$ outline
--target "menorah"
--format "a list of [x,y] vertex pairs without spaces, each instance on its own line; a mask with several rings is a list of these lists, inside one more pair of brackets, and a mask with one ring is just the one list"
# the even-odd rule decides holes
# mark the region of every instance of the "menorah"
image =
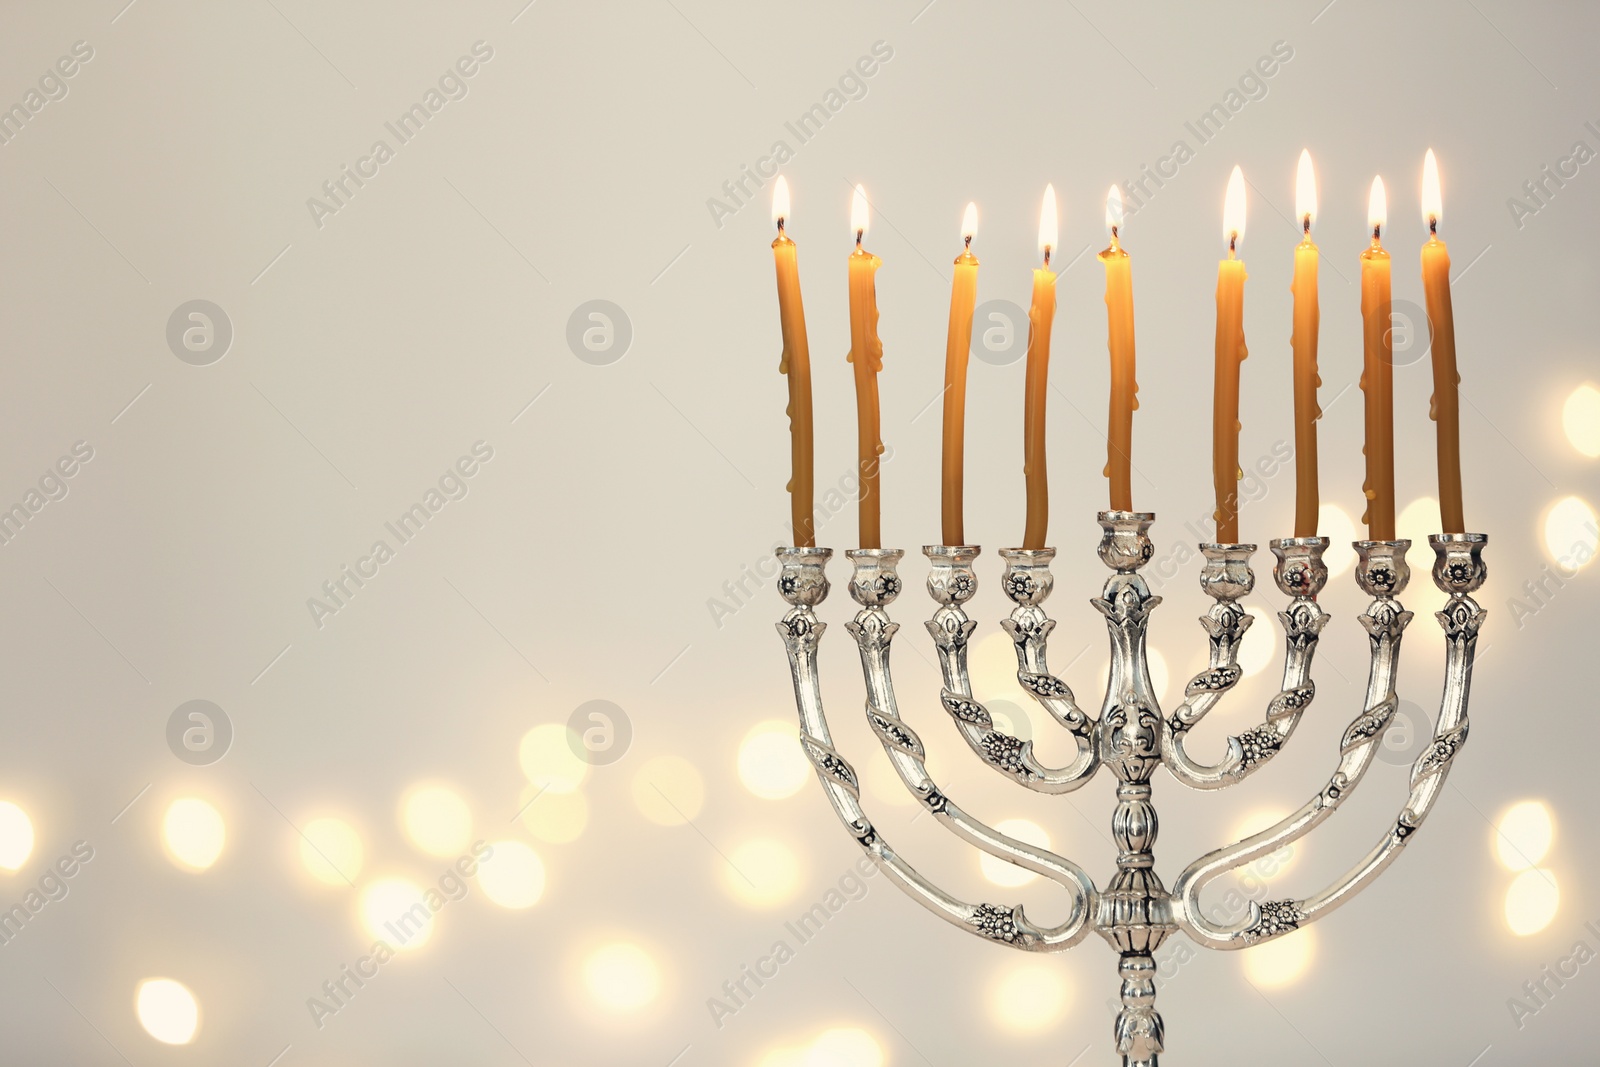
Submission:
[[1199,896],[1211,881],[1299,840],[1330,816],[1360,783],[1397,707],[1396,680],[1402,634],[1413,617],[1397,599],[1408,583],[1407,540],[1356,540],[1355,581],[1370,601],[1358,620],[1369,635],[1371,663],[1364,703],[1342,736],[1337,769],[1305,805],[1267,829],[1202,856],[1183,870],[1169,892],[1154,869],[1153,848],[1159,826],[1150,781],[1159,765],[1187,787],[1209,790],[1237,784],[1263,766],[1287,743],[1316,694],[1311,664],[1328,615],[1316,601],[1328,578],[1322,536],[1272,540],[1275,582],[1291,602],[1278,616],[1286,636],[1282,684],[1260,724],[1227,739],[1227,754],[1215,765],[1198,761],[1185,750],[1187,736],[1241,678],[1238,647],[1253,619],[1238,602],[1254,588],[1253,544],[1202,544],[1201,588],[1215,602],[1200,619],[1209,644],[1209,666],[1186,683],[1181,706],[1164,716],[1150,680],[1145,647],[1149,615],[1160,601],[1137,571],[1152,558],[1151,512],[1101,512],[1098,556],[1112,572],[1093,606],[1105,617],[1111,650],[1109,679],[1098,717],[1079,707],[1070,687],[1047,669],[1045,645],[1055,624],[1041,606],[1052,590],[1054,549],[1003,549],[1002,588],[1015,607],[1001,624],[1015,643],[1018,682],[1076,742],[1076,757],[1064,768],[1044,766],[1030,742],[998,728],[970,687],[966,653],[975,625],[962,606],[975,595],[977,546],[927,546],[929,591],[938,606],[926,625],[936,647],[943,683],[939,700],[974,753],[993,769],[1036,792],[1061,795],[1083,787],[1104,766],[1118,781],[1111,831],[1118,848],[1115,876],[1100,890],[1076,862],[1003,834],[964,812],[926,773],[924,743],[898,712],[890,671],[890,648],[898,627],[885,610],[901,591],[900,549],[851,549],[850,593],[860,609],[846,626],[857,641],[866,690],[866,716],[905,787],[958,837],[984,852],[1060,884],[1071,898],[1066,921],[1045,929],[1029,921],[1022,907],[966,902],[919,874],[877,831],[862,807],[858,774],[833,745],[822,703],[817,652],[825,626],[815,611],[830,590],[825,571],[831,548],[779,548],[781,594],[790,606],[777,626],[787,647],[804,748],[839,819],[864,850],[898,887],[945,921],[983,938],[1029,952],[1065,951],[1096,931],[1118,952],[1121,1002],[1113,1037],[1125,1067],[1155,1067],[1165,1044],[1163,1020],[1155,1008],[1155,951],[1178,930],[1208,949],[1235,950],[1271,941],[1323,917],[1368,885],[1398,856],[1433,806],[1468,732],[1467,704],[1477,637],[1486,612],[1470,597],[1486,580],[1483,533],[1432,534],[1434,582],[1449,598],[1436,616],[1446,637],[1445,682],[1434,738],[1411,767],[1409,796],[1395,821],[1371,850],[1341,877],[1311,896],[1250,904],[1246,916],[1230,925],[1205,916]]

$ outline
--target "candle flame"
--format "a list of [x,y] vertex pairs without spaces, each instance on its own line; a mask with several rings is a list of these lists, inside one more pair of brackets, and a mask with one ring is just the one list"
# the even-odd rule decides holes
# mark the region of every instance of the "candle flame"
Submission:
[[1369,198],[1369,228],[1374,232],[1375,240],[1377,235],[1386,224],[1387,207],[1385,190],[1381,177],[1374,177]]
[[851,211],[851,229],[859,243],[868,228],[870,214],[868,202],[862,185],[857,184],[854,190]]
[[1236,165],[1231,172],[1226,191],[1223,218],[1224,239],[1228,242],[1230,250],[1234,250],[1243,241],[1246,221],[1246,192],[1245,181],[1240,167]]
[[1431,230],[1435,229],[1442,214],[1442,200],[1437,160],[1431,147],[1425,155],[1423,173],[1422,198],[1422,208],[1424,220]]
[[1058,242],[1058,216],[1056,195],[1052,184],[1047,184],[1042,203],[1038,239],[1041,257],[1047,266],[1049,261],[1051,252]]
[[781,230],[790,214],[790,195],[788,185],[785,177],[779,174],[774,185],[772,200],[772,215],[775,223]]
[[1303,149],[1298,162],[1296,184],[1296,216],[1305,231],[1309,232],[1318,211],[1316,180],[1313,166],[1309,151]]
[[1124,200],[1122,192],[1118,185],[1112,184],[1108,190],[1105,209],[1105,225],[1113,238],[1117,237],[1124,224]]
[[961,229],[962,238],[965,245],[970,245],[977,232],[977,211],[975,203],[969,202],[964,213]]

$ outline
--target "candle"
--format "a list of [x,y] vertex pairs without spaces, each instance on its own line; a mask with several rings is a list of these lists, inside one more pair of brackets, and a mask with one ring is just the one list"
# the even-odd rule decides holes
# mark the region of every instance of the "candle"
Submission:
[[1055,286],[1056,274],[1050,270],[1051,253],[1058,240],[1057,207],[1053,185],[1047,185],[1042,204],[1039,232],[1042,266],[1033,272],[1033,289],[1029,315],[1030,330],[1027,350],[1024,423],[1027,512],[1023,549],[1045,548],[1048,520],[1048,492],[1045,449],[1045,414],[1050,341],[1056,302]]
[[798,274],[796,245],[786,234],[785,225],[790,213],[790,198],[786,179],[779,175],[773,191],[773,213],[778,233],[772,245],[775,262],[783,345],[779,370],[787,379],[789,395],[788,413],[791,433],[791,478],[787,488],[790,494],[794,545],[798,547],[815,547],[813,500],[814,489],[812,397],[808,342]]
[[1317,208],[1315,177],[1309,152],[1303,150],[1298,161],[1296,188],[1296,214],[1302,224],[1303,238],[1294,253],[1292,338],[1296,467],[1296,502],[1294,528],[1296,538],[1317,536],[1319,500],[1316,421],[1322,416],[1316,395],[1320,384],[1317,361],[1319,330],[1318,276],[1319,251],[1310,234]]
[[1111,185],[1106,202],[1106,222],[1110,235],[1110,245],[1098,255],[1106,271],[1105,302],[1107,306],[1111,388],[1108,427],[1108,461],[1103,473],[1110,480],[1110,506],[1112,510],[1131,511],[1131,436],[1133,413],[1138,407],[1135,368],[1134,323],[1130,257],[1120,245],[1120,230],[1124,221],[1123,198],[1119,186]]
[[1430,329],[1434,384],[1429,416],[1436,421],[1440,511],[1444,533],[1465,533],[1463,513],[1460,463],[1458,374],[1449,278],[1450,262],[1447,247],[1437,236],[1437,225],[1443,210],[1437,165],[1433,151],[1429,149],[1425,157],[1422,200],[1424,217],[1431,236],[1422,249],[1423,282]]
[[964,545],[963,500],[964,476],[964,426],[967,373],[977,289],[978,259],[969,251],[978,224],[975,204],[968,203],[962,223],[963,252],[954,260],[945,370],[942,480],[942,537],[945,545]]
[[1365,398],[1365,446],[1366,477],[1363,487],[1367,510],[1363,516],[1370,540],[1394,540],[1395,534],[1391,304],[1391,267],[1389,254],[1380,246],[1381,230],[1386,220],[1386,197],[1381,177],[1375,177],[1369,199],[1369,224],[1372,234],[1371,247],[1361,254],[1361,281],[1364,351],[1361,385]]
[[855,247],[848,260],[851,345],[848,361],[852,363],[857,395],[858,426],[859,548],[874,549],[881,548],[879,484],[879,468],[882,451],[877,376],[882,368],[882,347],[877,330],[878,314],[875,289],[875,274],[882,262],[878,257],[864,250],[862,243],[869,219],[869,208],[862,186],[856,185],[852,200],[851,227],[855,234]]
[[1216,294],[1217,314],[1216,325],[1213,433],[1213,476],[1216,505],[1214,516],[1217,544],[1238,543],[1238,484],[1242,474],[1238,462],[1240,368],[1247,355],[1243,326],[1243,289],[1247,275],[1242,261],[1237,258],[1237,249],[1244,236],[1246,214],[1245,185],[1240,167],[1233,167],[1225,194],[1224,235],[1228,245],[1228,257],[1220,261]]

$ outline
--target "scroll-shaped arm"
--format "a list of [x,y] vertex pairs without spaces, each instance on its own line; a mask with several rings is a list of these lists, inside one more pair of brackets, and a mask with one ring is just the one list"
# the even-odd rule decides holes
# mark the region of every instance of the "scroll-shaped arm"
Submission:
[[1275,938],[1317,919],[1349,899],[1391,863],[1430,810],[1467,732],[1466,709],[1477,636],[1485,613],[1468,595],[1480,587],[1487,573],[1481,555],[1487,537],[1478,533],[1431,536],[1436,558],[1432,577],[1451,600],[1437,616],[1447,635],[1446,677],[1434,742],[1412,766],[1410,794],[1395,824],[1361,861],[1326,888],[1306,898],[1252,904],[1245,920],[1229,927],[1212,923],[1200,913],[1199,894],[1208,881],[1300,838],[1325,819],[1358,784],[1395,710],[1394,679],[1400,635],[1411,616],[1392,597],[1403,589],[1410,574],[1403,557],[1407,542],[1358,542],[1357,582],[1375,599],[1361,618],[1374,648],[1366,708],[1344,733],[1339,769],[1318,797],[1270,829],[1201,858],[1181,875],[1174,887],[1179,925],[1195,939],[1212,948],[1237,949]]
[[1195,676],[1186,686],[1184,703],[1172,714],[1163,735],[1163,760],[1176,779],[1195,789],[1216,789],[1236,783],[1266,763],[1286,744],[1316,692],[1310,671],[1318,640],[1329,615],[1315,602],[1328,577],[1322,557],[1329,541],[1322,537],[1275,539],[1270,546],[1277,559],[1274,574],[1277,585],[1292,601],[1279,616],[1285,631],[1285,657],[1281,690],[1270,702],[1263,722],[1239,735],[1227,737],[1227,753],[1217,764],[1205,764],[1191,758],[1184,747],[1187,734],[1242,677],[1237,662],[1239,645],[1252,620],[1236,601],[1252,589],[1254,578],[1248,561],[1254,545],[1201,545],[1206,561],[1200,584],[1217,602],[1200,621],[1209,634],[1210,658],[1208,669]]
[[[859,781],[853,768],[833,747],[822,704],[816,652],[825,625],[818,620],[814,608],[826,597],[829,585],[823,572],[832,550],[813,548],[783,548],[777,552],[781,565],[778,590],[791,606],[777,627],[787,649],[800,721],[801,742],[838,817],[862,848],[902,890],[940,918],[971,933],[1027,951],[1052,951],[1069,947],[1085,937],[1094,906],[1093,885],[1079,868],[1049,853],[998,834],[956,811],[963,821],[950,824],[970,840],[1019,865],[1060,882],[1074,894],[1068,919],[1055,927],[1038,927],[1028,920],[1022,907],[963,902],[932,883],[905,861],[874,828],[860,804]],[[866,665],[869,645],[881,644],[886,667],[888,643],[896,627],[881,610],[865,603],[856,625]],[[892,568],[870,567],[875,573],[863,575],[859,559],[852,591],[892,600],[899,590],[899,580]],[[925,803],[949,810],[951,805],[934,789]],[[878,712],[878,718],[892,728],[898,721],[898,716]],[[869,676],[869,718],[872,712]]]
[[[1051,879],[1067,889],[1071,897],[1069,918],[1054,930],[1078,929],[1076,937],[1061,944],[1062,948],[1087,934],[1093,912],[1094,884],[1081,868],[1057,854],[1004,835],[966,813],[938,788],[926,771],[924,747],[915,732],[899,716],[890,673],[889,650],[897,625],[889,621],[885,609],[901,586],[895,570],[900,550],[856,550],[847,553],[855,568],[849,591],[862,609],[848,626],[858,645],[867,689],[866,715],[903,783],[914,796],[960,838],[991,855]],[[973,627],[954,600],[971,598],[977,582],[960,582],[945,566],[969,568],[978,548],[933,546],[925,550],[935,564],[928,583],[935,598],[948,598],[940,612],[950,611],[957,617],[928,623],[934,633],[948,694],[956,682],[967,695],[965,662],[966,636]]]
[[1072,733],[1078,750],[1072,762],[1063,768],[1048,768],[1035,757],[1032,744],[995,727],[989,712],[973,698],[967,666],[968,639],[975,626],[960,607],[977,589],[972,563],[976,548],[953,546],[930,546],[924,549],[934,566],[929,579],[929,591],[941,605],[927,625],[938,651],[944,683],[940,699],[970,747],[985,763],[1034,791],[1050,794],[1073,792],[1092,778],[1100,763],[1093,736],[1094,720],[1078,708],[1068,685],[1048,672],[1045,659],[1046,638],[1055,625],[1039,606],[1054,586],[1049,566],[1055,550],[1001,549],[1006,565],[1002,586],[1017,606],[1003,625],[1012,636],[1018,657],[1018,681],[1057,722]]

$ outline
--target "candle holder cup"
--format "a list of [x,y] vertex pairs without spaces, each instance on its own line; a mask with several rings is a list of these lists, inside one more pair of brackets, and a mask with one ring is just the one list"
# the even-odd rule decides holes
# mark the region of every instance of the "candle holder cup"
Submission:
[[1054,549],[1002,549],[1002,589],[1014,606],[1001,625],[1015,644],[1018,683],[1076,742],[1076,755],[1063,767],[1041,764],[1031,743],[999,727],[971,690],[967,652],[977,624],[964,611],[977,589],[977,546],[927,546],[927,588],[937,606],[926,624],[940,662],[940,704],[976,756],[995,771],[1032,791],[1059,795],[1084,787],[1103,766],[1117,782],[1111,836],[1117,847],[1116,872],[1102,889],[1074,861],[1015,839],[970,816],[927,775],[924,742],[899,714],[890,669],[890,649],[898,628],[887,612],[901,590],[899,549],[853,550],[849,591],[859,609],[847,626],[858,647],[867,692],[866,715],[899,778],[919,803],[968,845],[1059,884],[1067,896],[1067,917],[1056,926],[1038,926],[1021,907],[962,900],[923,876],[881,836],[862,807],[857,773],[831,742],[822,702],[817,653],[825,626],[815,612],[827,596],[829,549],[779,548],[779,591],[789,605],[778,627],[788,653],[802,742],[834,811],[861,848],[900,888],[942,920],[979,937],[1028,952],[1061,952],[1096,932],[1118,953],[1121,1001],[1112,1036],[1124,1067],[1155,1067],[1166,1043],[1163,1020],[1155,1009],[1155,951],[1178,933],[1209,949],[1232,950],[1265,943],[1316,921],[1363,889],[1396,858],[1433,806],[1468,731],[1467,706],[1476,641],[1486,612],[1471,598],[1485,580],[1485,534],[1434,534],[1433,582],[1448,598],[1436,617],[1446,637],[1444,690],[1433,740],[1411,768],[1409,796],[1374,848],[1340,877],[1310,896],[1252,903],[1243,918],[1222,922],[1205,915],[1198,900],[1206,884],[1302,838],[1329,816],[1358,786],[1395,711],[1400,638],[1413,617],[1396,599],[1408,586],[1407,541],[1357,541],[1356,583],[1371,600],[1357,619],[1369,636],[1370,667],[1364,700],[1342,737],[1334,774],[1301,807],[1269,828],[1200,857],[1183,869],[1168,891],[1155,870],[1153,848],[1159,828],[1151,781],[1160,766],[1186,787],[1207,790],[1235,785],[1267,763],[1289,740],[1316,693],[1311,666],[1327,615],[1317,600],[1328,579],[1325,537],[1282,538],[1270,541],[1276,587],[1290,601],[1278,615],[1284,638],[1283,678],[1260,723],[1226,740],[1226,754],[1214,765],[1195,760],[1185,751],[1186,736],[1240,679],[1239,646],[1253,619],[1239,603],[1254,589],[1253,544],[1202,544],[1201,587],[1214,603],[1200,619],[1209,647],[1209,665],[1187,682],[1177,709],[1163,714],[1150,681],[1146,646],[1149,615],[1160,602],[1138,571],[1153,557],[1151,512],[1101,512],[1100,560],[1112,571],[1091,605],[1105,617],[1111,652],[1110,677],[1097,715],[1081,709],[1071,688],[1046,666],[1047,639],[1055,624],[1042,607],[1054,588]]

